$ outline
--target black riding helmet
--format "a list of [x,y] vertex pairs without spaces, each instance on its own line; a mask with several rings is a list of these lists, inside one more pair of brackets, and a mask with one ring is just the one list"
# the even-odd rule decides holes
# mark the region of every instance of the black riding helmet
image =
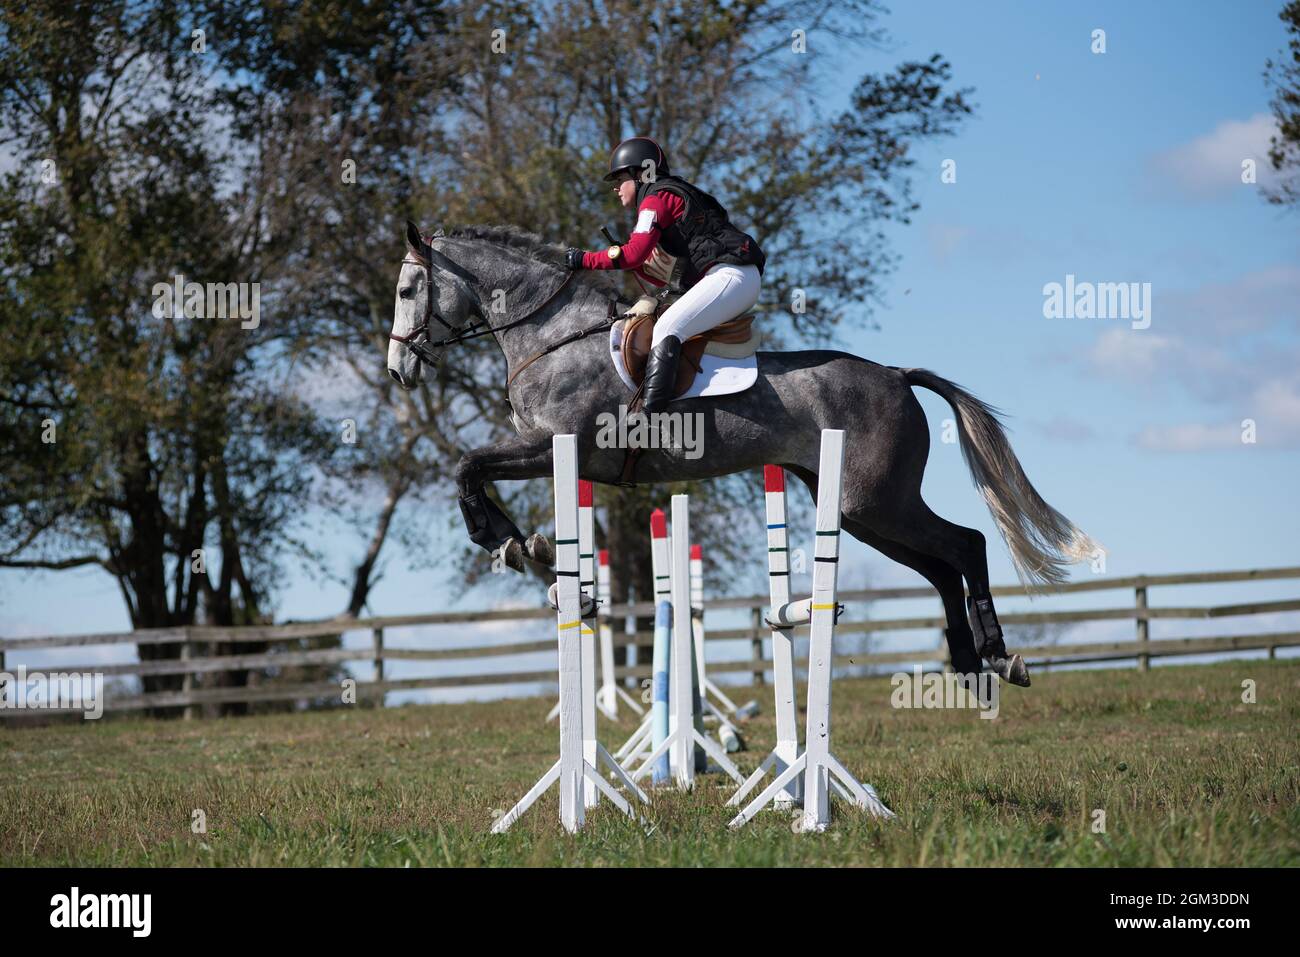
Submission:
[[655,176],[670,174],[666,155],[660,146],[649,137],[633,137],[622,142],[613,150],[610,160],[610,172],[603,178],[607,181],[612,181],[623,172],[632,172],[639,175],[646,161],[652,162]]

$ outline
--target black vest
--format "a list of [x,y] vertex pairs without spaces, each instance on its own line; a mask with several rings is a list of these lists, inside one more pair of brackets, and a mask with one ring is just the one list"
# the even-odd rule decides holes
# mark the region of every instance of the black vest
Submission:
[[638,208],[648,196],[662,192],[671,192],[684,200],[685,212],[679,220],[667,229],[661,229],[660,245],[671,255],[678,257],[682,287],[689,288],[713,265],[720,263],[738,265],[755,265],[761,274],[765,264],[765,255],[752,237],[736,228],[729,220],[726,209],[712,196],[676,176],[661,175],[653,183],[640,183],[636,199]]

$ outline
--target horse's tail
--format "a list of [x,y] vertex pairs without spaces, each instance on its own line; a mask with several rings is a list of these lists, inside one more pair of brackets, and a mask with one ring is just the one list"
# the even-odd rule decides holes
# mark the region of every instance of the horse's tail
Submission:
[[1060,584],[1067,580],[1066,565],[1093,557],[1099,546],[1076,526],[1043,499],[1030,482],[1009,443],[997,410],[952,382],[924,369],[900,369],[909,385],[923,387],[943,397],[955,411],[961,450],[973,479],[980,490],[1009,549],[1021,582],[1033,586]]

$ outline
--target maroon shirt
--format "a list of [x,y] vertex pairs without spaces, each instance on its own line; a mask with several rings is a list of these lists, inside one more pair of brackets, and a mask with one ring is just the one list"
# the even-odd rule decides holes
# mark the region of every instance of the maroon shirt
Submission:
[[638,209],[637,224],[628,242],[621,246],[621,254],[615,259],[609,258],[607,250],[584,252],[582,268],[596,270],[633,269],[639,277],[657,286],[664,285],[661,281],[643,272],[642,268],[658,245],[662,232],[677,222],[685,214],[685,201],[678,195],[666,191],[647,196]]

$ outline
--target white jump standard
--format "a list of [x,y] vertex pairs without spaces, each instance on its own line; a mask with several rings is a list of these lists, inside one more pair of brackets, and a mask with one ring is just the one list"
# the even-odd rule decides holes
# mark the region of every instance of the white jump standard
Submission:
[[[651,689],[651,713],[646,715],[637,729],[614,754],[625,769],[630,771],[657,743],[654,738],[656,719],[654,702],[657,696],[666,689],[655,688],[655,676],[660,664],[667,660],[670,640],[666,644],[656,625],[656,639],[652,654]],[[661,509],[656,508],[651,512],[650,521],[652,572],[653,585],[652,608],[657,623],[660,606],[671,603],[670,562],[666,516]]]
[[[583,627],[582,612],[590,597],[583,594],[580,579],[580,545],[576,437],[572,435],[553,436],[556,582],[554,587],[559,653],[560,725],[560,758],[510,811],[495,822],[491,832],[503,833],[552,785],[559,781],[561,825],[572,834],[584,825],[587,801],[583,799],[587,783],[631,818],[638,817],[626,799],[598,774],[593,762],[603,762],[638,799],[649,804],[648,798],[622,770],[599,742],[585,741],[584,655],[594,655],[594,645],[583,635],[591,630]],[[584,752],[588,750],[593,742],[595,753],[590,761]],[[594,670],[591,691],[594,713]]]
[[609,556],[608,549],[601,549],[598,554],[597,597],[602,600],[598,607],[599,642],[602,684],[596,703],[603,713],[612,720],[618,720],[618,704],[619,698],[638,715],[644,715],[644,709],[617,681],[615,675],[616,662],[613,641],[613,627],[610,613],[611,591]]
[[[830,823],[829,794],[832,787],[875,817],[891,818],[895,815],[882,803],[872,787],[860,783],[830,751],[830,704],[834,628],[837,615],[837,586],[844,451],[844,431],[824,429],[821,438],[812,593],[810,599],[773,607],[767,621],[773,625],[791,626],[810,620],[806,741],[804,752],[789,762],[764,791],[729,823],[732,828],[742,826],[766,805],[784,795],[787,802],[798,777],[803,777],[803,831],[823,831]],[[784,757],[774,752],[729,803],[737,805],[766,769]],[[781,686],[778,679],[777,711],[781,710]],[[771,589],[775,600],[778,576],[773,576]],[[778,653],[774,636],[773,657]],[[782,744],[788,753],[788,740]]]
[[[756,770],[728,802],[728,806],[738,806],[769,770],[779,776],[794,763],[800,752],[795,697],[794,653],[794,626],[774,623],[768,615],[775,700],[776,746],[764,759]],[[790,604],[790,580],[785,473],[781,466],[767,465],[764,470],[765,506],[767,531],[770,609],[781,609]],[[790,785],[777,793],[773,803],[779,809],[802,803],[802,776],[791,781]]]

